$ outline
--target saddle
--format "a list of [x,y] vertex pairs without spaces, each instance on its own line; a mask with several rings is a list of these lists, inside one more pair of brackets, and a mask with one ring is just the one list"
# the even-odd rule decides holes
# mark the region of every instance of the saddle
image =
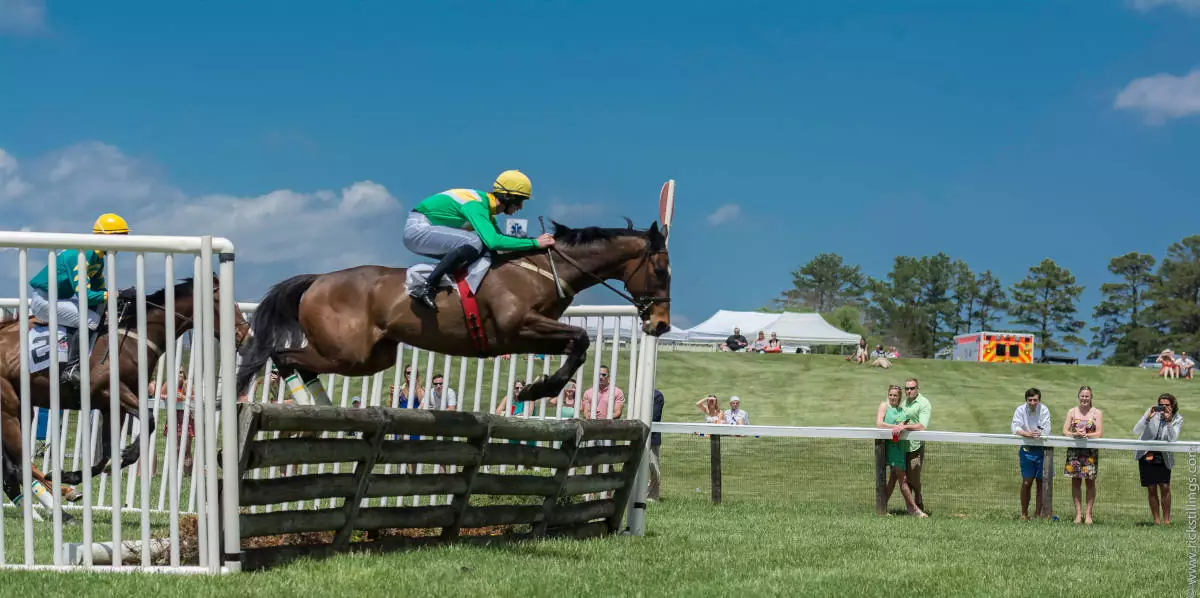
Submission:
[[[491,256],[485,253],[482,257],[449,273],[441,281],[433,281],[437,287],[456,289],[459,295],[472,344],[479,355],[483,355],[488,347],[486,334],[482,326],[482,321],[475,294],[485,275],[492,270]],[[407,269],[406,284],[409,288],[419,281],[425,280],[435,267],[431,264],[418,264]],[[524,258],[508,262],[554,281],[555,277],[552,273]],[[574,295],[573,290],[560,279],[559,283],[567,295]]]

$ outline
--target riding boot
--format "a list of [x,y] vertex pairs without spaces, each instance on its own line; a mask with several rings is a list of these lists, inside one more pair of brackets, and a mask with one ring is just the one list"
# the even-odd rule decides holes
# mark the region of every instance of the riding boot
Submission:
[[480,256],[481,251],[471,245],[465,245],[454,249],[444,255],[424,282],[417,285],[410,289],[409,295],[431,309],[436,309],[435,304],[436,291],[438,283],[447,272],[454,272],[457,268],[467,265]]
[[77,387],[80,381],[79,363],[78,338],[79,333],[78,329],[72,329],[71,333],[67,335],[68,357],[67,361],[60,372],[60,378],[61,384]]

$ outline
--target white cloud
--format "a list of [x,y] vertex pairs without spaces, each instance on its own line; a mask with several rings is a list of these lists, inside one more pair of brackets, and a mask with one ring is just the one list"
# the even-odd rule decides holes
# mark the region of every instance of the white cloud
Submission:
[[46,30],[46,13],[44,0],[0,0],[0,33],[6,33],[15,35],[30,36],[41,34]]
[[[370,263],[397,265],[409,256],[399,237],[404,221],[400,202],[381,184],[370,181],[357,181],[339,191],[325,190],[306,192],[282,189],[251,197],[223,194],[192,196],[162,180],[153,165],[126,155],[114,146],[88,141],[21,163],[0,149],[0,200],[4,200],[5,229],[28,228],[37,231],[89,231],[93,220],[100,214],[113,211],[125,217],[135,234],[215,235],[231,239],[237,248],[237,263],[254,267],[249,274],[237,276],[239,281],[253,280],[242,297],[254,296],[279,279],[298,272],[319,272]],[[190,275],[190,266],[177,263],[178,276]]]
[[719,225],[737,218],[741,213],[741,207],[737,204],[726,204],[721,206],[711,214],[707,218],[708,223],[713,226]]
[[2,149],[0,149],[0,203],[8,200],[17,198],[29,191],[30,187],[18,174],[18,164],[16,159]]
[[1200,0],[1131,0],[1132,7],[1140,11],[1147,12],[1163,6],[1175,6],[1186,12],[1194,14],[1200,14]]
[[1179,118],[1200,113],[1200,68],[1184,76],[1178,76],[1162,73],[1132,81],[1117,95],[1114,105],[1120,109],[1139,110],[1145,112],[1148,123],[1160,124],[1172,118]]
[[602,205],[594,203],[568,203],[552,202],[548,207],[548,217],[569,226],[585,226],[595,224],[591,221],[598,219],[603,213]]

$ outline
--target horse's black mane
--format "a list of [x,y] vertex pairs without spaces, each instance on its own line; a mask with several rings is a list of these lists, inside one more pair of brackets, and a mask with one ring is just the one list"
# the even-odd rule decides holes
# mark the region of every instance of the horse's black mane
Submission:
[[[118,305],[119,315],[118,325],[136,325],[137,319],[136,302],[130,299],[127,306]],[[189,277],[179,280],[174,287],[174,296],[177,303],[183,297],[191,298],[194,290],[194,279]],[[165,306],[166,298],[166,287],[146,296],[147,311],[152,311],[158,306]]]
[[[656,236],[651,234],[652,229],[640,229],[634,228],[631,220],[625,216],[627,227],[602,227],[594,226],[578,228],[573,228],[552,220],[553,233],[556,243],[565,246],[580,246],[595,242],[606,241],[627,237],[635,237],[650,238],[652,245],[656,244],[656,239],[662,239],[661,233]],[[545,249],[533,249],[525,251],[504,252],[497,255],[493,258],[493,265],[498,265],[502,263],[521,259],[532,254],[545,254]]]
[[623,228],[614,227],[610,228],[596,226],[580,228],[572,228],[552,220],[554,231],[553,235],[557,243],[562,243],[566,245],[580,245],[598,241],[604,241],[629,236],[644,236],[648,231],[634,228],[630,219],[626,217],[627,227]]

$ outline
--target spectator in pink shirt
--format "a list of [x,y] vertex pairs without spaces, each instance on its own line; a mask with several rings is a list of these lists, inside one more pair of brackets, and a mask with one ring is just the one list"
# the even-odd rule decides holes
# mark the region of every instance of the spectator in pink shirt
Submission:
[[[608,366],[600,365],[598,394],[596,386],[584,392],[581,405],[581,418],[588,419],[620,419],[625,399],[622,390],[610,383]],[[610,400],[612,404],[612,412],[610,417],[609,412]],[[593,405],[595,405],[595,410],[593,415]]]

